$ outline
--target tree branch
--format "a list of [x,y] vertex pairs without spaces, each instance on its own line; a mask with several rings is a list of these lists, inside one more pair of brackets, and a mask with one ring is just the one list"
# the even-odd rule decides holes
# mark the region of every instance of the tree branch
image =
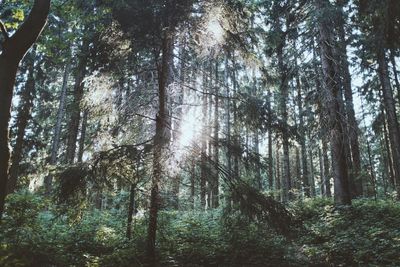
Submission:
[[50,0],[35,0],[32,8],[28,17],[22,24],[19,28],[14,35],[12,35],[9,39],[4,45],[4,53],[8,54],[12,59],[18,62],[23,58],[25,54],[36,40],[40,34],[46,23],[50,7]]
[[9,36],[6,28],[3,22],[0,20],[0,28],[3,35],[6,41],[7,40],[9,39]]

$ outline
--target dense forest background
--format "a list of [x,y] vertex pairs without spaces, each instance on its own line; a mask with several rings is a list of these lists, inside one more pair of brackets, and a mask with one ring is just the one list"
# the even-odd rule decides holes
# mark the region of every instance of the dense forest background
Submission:
[[44,0],[26,1],[2,0],[0,7],[0,266],[400,266],[400,129],[399,125],[400,93],[399,68],[400,48],[400,0],[87,0]]

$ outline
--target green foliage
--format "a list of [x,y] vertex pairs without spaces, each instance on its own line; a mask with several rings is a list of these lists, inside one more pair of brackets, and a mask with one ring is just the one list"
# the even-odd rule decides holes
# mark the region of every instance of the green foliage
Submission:
[[[389,201],[357,200],[352,208],[335,208],[331,200],[323,199],[308,199],[301,202],[293,203],[290,208],[295,220],[303,222],[304,228],[295,239],[289,240],[278,234],[264,223],[252,220],[238,211],[230,211],[219,209],[205,212],[201,211],[160,211],[157,245],[160,266],[399,266],[400,232],[397,228],[400,223],[400,207],[398,203]],[[127,212],[125,208],[103,210],[103,211],[88,209],[80,219],[72,222],[67,215],[59,215],[46,199],[25,191],[8,196],[6,214],[0,226],[0,266],[143,266],[147,266],[145,253],[147,230],[147,217],[135,217],[132,226],[132,240],[125,238]],[[109,206],[119,205],[122,199],[116,198]]]
[[361,200],[355,201],[353,207],[343,208],[334,208],[333,203],[328,203],[324,200],[309,200],[296,207],[298,216],[303,219],[307,230],[300,242],[304,243],[303,251],[308,258],[313,262],[318,262],[322,264],[338,266],[398,266],[400,261],[398,251],[400,244],[400,231],[397,229],[400,222],[400,207],[398,203],[387,201],[383,201]]

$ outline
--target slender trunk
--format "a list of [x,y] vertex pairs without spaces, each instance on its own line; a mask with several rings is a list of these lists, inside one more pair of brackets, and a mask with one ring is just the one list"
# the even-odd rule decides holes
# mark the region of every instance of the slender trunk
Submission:
[[301,150],[302,168],[302,172],[301,174],[304,193],[306,197],[310,197],[311,195],[310,184],[310,180],[308,170],[307,154],[306,143],[306,135],[305,133],[303,108],[302,87],[300,81],[300,79],[297,75],[296,80],[298,93],[297,91],[297,103],[299,115],[299,124],[300,144]]
[[276,164],[275,169],[276,169],[275,173],[276,173],[275,181],[276,195],[276,199],[280,201],[282,201],[281,183],[280,167],[280,147],[278,143],[276,146]]
[[313,159],[313,150],[311,147],[309,150],[309,154],[310,172],[310,181],[311,197],[315,197],[316,196],[315,183],[315,175]]
[[[233,175],[235,179],[238,179],[240,174],[239,171],[239,157],[241,156],[242,152],[238,126],[238,118],[237,101],[233,99],[233,129],[234,133],[233,148],[234,146],[233,152],[234,150],[233,157]],[[238,90],[236,67],[236,62],[235,55],[234,53],[232,61],[233,65],[232,73],[233,93],[235,97]]]
[[[215,79],[214,92],[215,94],[214,113],[214,165],[217,166],[219,165],[219,95],[218,97],[219,92],[218,88],[219,84],[218,66],[218,62],[216,62],[215,67]],[[214,208],[218,208],[219,204],[219,171],[218,167],[214,168],[214,169],[212,191],[213,198],[212,207]]]
[[[17,71],[19,63],[29,49],[36,40],[45,25],[50,6],[50,0],[35,0],[34,4],[28,17],[18,30],[10,37],[5,38],[5,40],[2,44],[2,52],[0,55],[0,220],[2,218],[7,190],[7,182],[8,178],[10,155],[9,146],[9,123],[11,116],[11,108],[14,85]],[[8,35],[4,31],[2,35]]]
[[232,172],[232,154],[231,133],[231,107],[230,88],[228,82],[229,71],[229,67],[228,56],[226,56],[225,59],[224,82],[225,80],[226,94],[227,98],[226,99],[226,129],[227,135],[226,133],[227,145],[227,151],[226,155],[227,159],[227,165],[228,173],[231,174]]
[[256,128],[254,135],[254,143],[255,161],[255,171],[256,185],[259,190],[263,190],[263,184],[261,172],[261,163],[259,147],[259,133],[257,129]]
[[131,239],[132,235],[132,222],[136,207],[135,206],[135,185],[133,184],[131,184],[130,188],[130,192],[128,210],[127,229],[126,233],[126,237],[129,239]]
[[[337,80],[337,74],[335,70],[335,66],[336,62],[334,57],[333,46],[334,47],[329,16],[321,16],[318,24],[319,30],[319,41],[323,74],[324,78],[324,84],[321,96],[322,97],[323,105],[328,113],[329,126],[331,142],[332,162],[334,181],[335,204],[340,205],[351,205],[351,196],[349,190],[349,186],[348,171],[344,148],[345,144],[343,135],[344,131],[343,126],[343,114],[341,114],[339,98],[340,98],[340,89]],[[317,9],[321,11],[323,15],[329,9],[330,5],[329,0],[316,0]]]
[[22,155],[25,142],[25,136],[26,128],[30,119],[31,110],[33,106],[33,101],[35,97],[36,91],[34,72],[34,59],[36,54],[33,51],[32,54],[27,57],[27,61],[28,75],[26,83],[21,95],[20,105],[18,109],[18,114],[16,124],[17,131],[16,132],[16,138],[15,143],[11,157],[11,164],[9,172],[8,185],[7,195],[15,191],[17,185],[17,181],[19,174],[19,166],[22,159],[23,155]]
[[278,65],[280,78],[279,91],[279,109],[280,115],[282,119],[283,124],[282,133],[283,157],[283,170],[282,177],[283,201],[287,201],[290,200],[291,190],[292,184],[290,170],[290,161],[289,140],[288,117],[287,104],[288,96],[288,86],[287,69],[284,63],[283,51],[284,45],[284,41],[280,41],[283,42],[278,46],[277,51]]
[[267,96],[267,102],[268,122],[268,172],[269,190],[273,190],[274,186],[273,185],[273,173],[274,175],[273,168],[274,163],[273,156],[273,148],[272,141],[273,143],[272,130],[272,120],[271,103],[272,99],[271,95],[271,91],[268,91]]
[[194,211],[195,207],[195,190],[196,172],[196,166],[194,160],[191,163],[191,168],[190,185],[190,199],[191,207]]
[[207,119],[208,115],[206,90],[207,82],[206,68],[204,67],[203,72],[204,70],[203,77],[203,87],[202,106],[202,110],[203,116],[202,121],[201,154],[201,158],[200,181],[200,204],[202,209],[206,209],[206,191],[207,169],[207,137],[206,139],[207,133]]
[[84,89],[84,79],[86,75],[86,70],[88,58],[89,41],[85,39],[82,45],[81,50],[81,54],[79,58],[75,80],[73,92],[73,100],[70,109],[70,118],[69,123],[67,144],[66,153],[66,163],[70,164],[74,163],[75,159],[77,141],[78,137],[79,128],[81,117],[81,102],[83,97]]
[[324,163],[322,155],[321,148],[318,149],[319,163],[320,181],[320,192],[321,196],[326,196],[326,193],[324,181]]
[[88,110],[86,110],[83,112],[81,129],[79,143],[78,155],[78,159],[76,160],[80,163],[82,162],[85,145],[86,134],[87,126],[88,114]]
[[331,189],[331,177],[330,166],[330,162],[328,154],[328,145],[326,141],[324,140],[323,139],[322,144],[323,161],[324,167],[324,176],[323,180],[325,191],[326,197],[330,197],[332,196]]
[[[68,60],[65,67],[63,76],[63,80],[60,97],[58,110],[56,120],[56,124],[54,128],[51,150],[50,165],[55,165],[57,162],[59,148],[61,135],[62,125],[63,120],[65,115],[65,110],[67,94],[68,80],[71,64]],[[49,174],[44,178],[45,193],[48,194],[51,192],[53,175]]]

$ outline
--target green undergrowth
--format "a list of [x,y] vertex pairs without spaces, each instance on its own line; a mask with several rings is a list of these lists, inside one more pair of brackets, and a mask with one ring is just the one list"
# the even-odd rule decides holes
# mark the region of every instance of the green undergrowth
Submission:
[[[157,247],[159,266],[336,266],[400,266],[400,204],[390,201],[375,201],[366,199],[354,201],[353,207],[335,208],[328,199],[309,199],[304,201],[291,203],[290,210],[303,226],[292,240],[288,240],[263,223],[252,220],[238,212],[219,209],[204,212],[196,211],[160,211]],[[87,208],[82,212],[61,213],[44,198],[27,192],[21,192],[9,196],[6,214],[0,226],[0,266],[122,266],[146,266],[146,259],[145,255],[147,223],[146,216],[134,218],[131,239],[126,239],[126,209],[122,207],[109,209],[102,211]]]

